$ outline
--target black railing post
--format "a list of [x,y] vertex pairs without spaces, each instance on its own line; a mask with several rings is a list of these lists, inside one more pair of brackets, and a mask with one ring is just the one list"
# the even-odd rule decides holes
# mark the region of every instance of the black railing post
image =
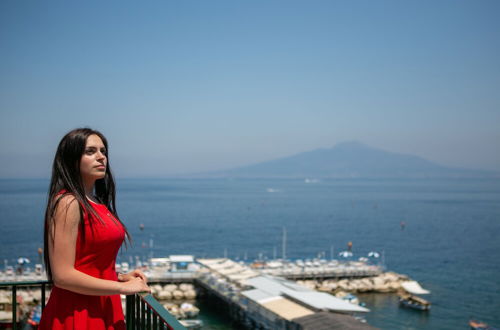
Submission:
[[146,328],[146,308],[145,303],[141,298],[140,302],[141,308],[140,314],[141,312],[141,319],[140,328],[141,330],[145,330]]
[[15,330],[17,329],[17,287],[18,286],[14,285],[12,287],[12,329]]
[[125,309],[126,316],[125,314],[126,320],[126,329],[128,330],[132,330],[132,310],[133,312],[132,305],[132,300],[133,298],[129,295],[127,295],[126,298],[126,311]]
[[46,291],[46,284],[44,283],[42,284],[41,293],[41,298],[42,302],[41,300],[42,314],[45,307]]
[[138,296],[134,294],[135,306],[135,316],[136,314],[134,325],[134,329],[139,329],[140,327],[140,300]]
[[155,313],[153,313],[153,329],[157,329],[158,327],[158,315]]
[[151,329],[151,313],[152,313],[150,308],[149,307],[146,311],[147,315],[147,319],[146,326],[147,329]]

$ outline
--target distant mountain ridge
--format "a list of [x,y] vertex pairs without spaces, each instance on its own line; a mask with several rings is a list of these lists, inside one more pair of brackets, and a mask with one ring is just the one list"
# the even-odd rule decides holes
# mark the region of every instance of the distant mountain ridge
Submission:
[[201,174],[195,176],[214,177],[259,178],[357,178],[449,178],[455,177],[460,178],[500,177],[499,173],[492,171],[461,169],[442,166],[417,156],[390,152],[368,146],[359,142],[352,141],[338,144],[331,148],[318,149],[300,153],[290,156],[260,163],[222,171],[218,171]]

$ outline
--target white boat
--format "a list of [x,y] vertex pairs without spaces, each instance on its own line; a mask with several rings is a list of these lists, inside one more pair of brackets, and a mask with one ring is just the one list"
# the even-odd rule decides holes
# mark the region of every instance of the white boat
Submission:
[[203,322],[200,320],[179,320],[179,321],[185,328],[190,329],[202,329],[203,326]]
[[180,304],[180,309],[183,314],[184,314],[186,318],[193,318],[197,317],[200,311],[197,307],[189,303],[185,303],[187,302]]
[[420,286],[418,282],[414,281],[405,281],[401,283],[401,287],[406,291],[411,294],[417,295],[430,294],[430,291],[424,289]]

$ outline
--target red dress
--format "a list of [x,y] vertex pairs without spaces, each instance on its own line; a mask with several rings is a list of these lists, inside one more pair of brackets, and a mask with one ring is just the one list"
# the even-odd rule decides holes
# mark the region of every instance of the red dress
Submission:
[[[51,292],[49,300],[42,314],[39,329],[84,330],[90,329],[95,330],[125,329],[125,324],[120,295],[102,296],[95,296],[80,294],[54,286]],[[91,213],[85,212],[84,216],[85,228],[85,237],[83,237],[81,227],[78,232],[75,260],[75,269],[94,277],[102,279],[117,281],[117,275],[115,271],[116,256],[123,241],[125,232],[121,224],[114,218],[105,205],[90,202],[92,206],[103,222],[94,220],[91,228],[89,224],[89,217]]]

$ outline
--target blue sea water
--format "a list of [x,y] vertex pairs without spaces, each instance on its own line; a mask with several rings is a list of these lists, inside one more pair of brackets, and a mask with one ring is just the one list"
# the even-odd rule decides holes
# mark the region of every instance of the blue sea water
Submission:
[[[133,245],[119,253],[119,260],[124,261],[177,254],[193,254],[199,257],[220,257],[225,254],[234,259],[281,256],[282,227],[287,229],[287,257],[306,259],[322,254],[329,258],[333,246],[335,254],[345,249],[350,240],[353,244],[353,251],[357,257],[365,256],[369,251],[383,252],[387,269],[406,274],[431,291],[432,311],[425,313],[399,308],[396,296],[391,294],[364,294],[359,296],[372,311],[365,317],[371,325],[384,329],[467,329],[468,318],[475,318],[500,327],[500,180],[458,179],[436,180],[324,180],[307,184],[303,180],[251,179],[118,179],[117,207],[133,238]],[[11,264],[21,255],[37,261],[37,249],[42,246],[43,216],[48,180],[0,180],[0,258]],[[402,220],[407,224],[404,230],[399,227]]]

